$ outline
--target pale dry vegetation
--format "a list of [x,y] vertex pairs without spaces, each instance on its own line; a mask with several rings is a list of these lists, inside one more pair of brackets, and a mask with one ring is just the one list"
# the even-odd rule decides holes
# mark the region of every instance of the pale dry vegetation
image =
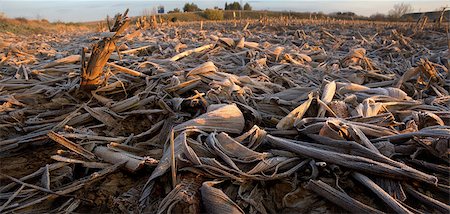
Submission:
[[71,23],[65,23],[59,22],[51,23],[45,19],[39,20],[31,20],[24,18],[9,18],[4,15],[0,14],[0,33],[11,33],[17,35],[22,35],[29,36],[35,34],[48,34],[55,33],[53,34],[64,33],[68,32],[71,33],[84,32],[92,29],[95,25],[91,24]]

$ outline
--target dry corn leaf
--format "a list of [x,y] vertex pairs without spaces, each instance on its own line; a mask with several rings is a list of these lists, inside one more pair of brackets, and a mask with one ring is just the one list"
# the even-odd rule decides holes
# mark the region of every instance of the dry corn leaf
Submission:
[[209,181],[203,183],[200,189],[202,197],[202,202],[207,212],[207,213],[228,214],[232,214],[245,213],[241,208],[219,189],[212,187],[216,184],[220,183],[222,181]]

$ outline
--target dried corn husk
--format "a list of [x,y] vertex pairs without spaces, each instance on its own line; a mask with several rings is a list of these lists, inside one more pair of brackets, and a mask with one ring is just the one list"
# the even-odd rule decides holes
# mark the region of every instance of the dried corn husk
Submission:
[[220,104],[216,105],[210,105],[208,108],[208,112],[194,119],[185,122],[174,127],[175,131],[194,128],[199,129],[205,131],[225,131],[229,133],[241,133],[244,127],[244,118],[242,113],[236,105],[231,105]]
[[276,127],[278,128],[276,129],[284,130],[289,129],[294,127],[294,122],[297,120],[301,120],[303,116],[306,112],[310,106],[313,99],[313,95],[311,93],[307,96],[309,96],[308,100],[303,103],[292,111],[289,114],[279,121]]
[[130,171],[134,172],[140,169],[144,166],[145,162],[145,160],[139,160],[135,158],[134,159],[131,155],[127,155],[125,154],[120,152],[116,152],[112,150],[107,147],[101,146],[99,146],[94,149],[94,154],[95,154],[100,158],[105,161],[112,164],[116,164],[118,163],[125,162],[125,168]]
[[203,183],[200,189],[202,197],[202,202],[207,212],[207,213],[228,214],[244,213],[244,211],[219,189],[212,187],[216,184],[220,183],[220,181],[209,181]]

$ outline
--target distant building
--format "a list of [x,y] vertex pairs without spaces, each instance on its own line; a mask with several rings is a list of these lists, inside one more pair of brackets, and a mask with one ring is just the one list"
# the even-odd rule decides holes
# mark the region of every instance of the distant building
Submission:
[[157,11],[158,14],[164,14],[165,13],[164,8],[164,6],[158,6]]
[[[401,17],[403,19],[411,19],[415,21],[417,21],[420,17],[424,16],[423,15],[428,17],[429,20],[433,21],[438,19],[439,18],[442,11],[435,11],[431,12],[422,12],[410,13],[406,14]],[[445,10],[443,20],[444,22],[449,21],[450,14],[450,10]]]

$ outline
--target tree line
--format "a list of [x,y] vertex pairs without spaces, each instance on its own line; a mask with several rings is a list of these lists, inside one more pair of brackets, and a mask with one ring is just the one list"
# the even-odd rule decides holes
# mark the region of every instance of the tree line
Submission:
[[[214,7],[214,10],[242,10],[251,11],[252,9],[251,5],[249,3],[245,3],[242,7],[241,4],[239,2],[235,2],[231,3],[226,2],[224,8]],[[194,12],[201,11],[203,10],[199,8],[197,4],[193,3],[185,3],[185,4],[183,7],[183,12]],[[167,12],[170,13],[179,13],[182,11],[178,8],[176,8],[171,11]]]
[[245,3],[243,7],[241,6],[239,2],[235,2],[228,4],[226,1],[224,9],[227,10],[248,10],[248,11],[252,10],[252,8],[249,3]]
[[[387,14],[376,13],[368,17],[360,16],[352,12],[337,12],[326,15],[326,16],[331,17],[342,19],[358,19],[381,20],[395,20],[406,19],[404,15],[412,12],[413,8],[411,4],[407,3],[398,3],[400,4],[395,4],[391,10],[389,10]],[[228,10],[232,10],[236,11],[241,10],[250,11],[253,9],[249,3],[242,5],[236,1],[231,3],[225,2],[224,8],[215,7],[212,9],[206,9],[209,17],[214,17],[214,19],[222,19],[216,17],[222,17],[221,12],[219,11]],[[169,13],[191,12],[204,11],[199,8],[197,4],[193,3],[186,3],[182,9],[176,8],[168,12]]]

